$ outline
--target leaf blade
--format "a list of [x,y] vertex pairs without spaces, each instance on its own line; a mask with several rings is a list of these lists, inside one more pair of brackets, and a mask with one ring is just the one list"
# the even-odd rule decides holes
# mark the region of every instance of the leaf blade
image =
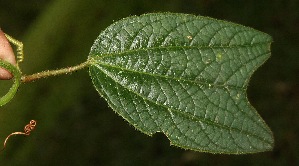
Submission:
[[138,129],[147,134],[151,135],[157,132],[163,132],[173,144],[184,148],[215,153],[252,153],[271,149],[273,144],[272,134],[270,130],[247,100],[246,93],[247,84],[250,76],[270,55],[270,49],[271,38],[267,35],[249,28],[234,24],[203,17],[197,17],[190,15],[165,13],[167,14],[150,14],[124,19],[108,27],[98,38],[93,45],[90,56],[94,63],[90,70],[90,74],[97,90],[108,102],[111,107],[119,114]]

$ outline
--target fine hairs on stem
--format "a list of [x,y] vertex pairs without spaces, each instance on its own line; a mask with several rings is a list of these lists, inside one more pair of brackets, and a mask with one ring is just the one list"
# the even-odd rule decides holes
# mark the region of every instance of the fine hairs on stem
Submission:
[[54,70],[49,70],[37,73],[30,75],[25,75],[21,77],[21,82],[24,83],[31,82],[41,78],[45,78],[51,76],[56,76],[64,74],[67,74],[72,72],[77,71],[84,68],[88,66],[90,62],[88,61],[85,62],[78,65],[65,68]]

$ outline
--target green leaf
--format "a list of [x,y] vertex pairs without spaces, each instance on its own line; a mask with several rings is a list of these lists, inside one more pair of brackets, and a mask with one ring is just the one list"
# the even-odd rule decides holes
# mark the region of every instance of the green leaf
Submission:
[[90,68],[90,75],[94,85],[99,94],[107,100],[109,106],[136,128],[146,134],[151,135],[157,132],[162,132],[168,137],[172,144],[183,148],[206,152],[238,154],[245,153],[252,153],[271,150],[273,146],[273,137],[271,131],[248,101],[246,95],[247,84],[252,73],[270,57],[270,45],[272,40],[270,36],[266,34],[247,27],[227,22],[205,17],[182,14],[158,13],[129,17],[114,23],[101,33],[92,46],[89,59],[92,64]]

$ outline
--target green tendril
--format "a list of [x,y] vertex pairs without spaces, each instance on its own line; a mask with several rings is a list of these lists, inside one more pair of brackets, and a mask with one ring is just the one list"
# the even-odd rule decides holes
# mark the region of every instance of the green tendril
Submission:
[[0,67],[5,69],[9,71],[14,77],[14,81],[12,86],[6,94],[0,98],[0,106],[2,106],[8,103],[14,96],[17,91],[21,81],[21,71],[15,66],[7,62],[0,59]]

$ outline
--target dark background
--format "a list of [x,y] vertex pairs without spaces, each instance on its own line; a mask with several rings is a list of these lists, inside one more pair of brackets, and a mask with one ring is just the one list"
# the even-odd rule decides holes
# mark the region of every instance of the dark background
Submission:
[[[272,47],[272,56],[252,77],[248,90],[248,98],[273,131],[275,139],[274,151],[247,155],[230,155],[210,154],[190,151],[171,146],[165,135],[159,134],[149,137],[137,131],[119,116],[109,109],[104,99],[100,97],[93,87],[87,70],[79,71],[71,75],[49,78],[22,85],[14,99],[6,105],[0,108],[0,144],[10,132],[19,131],[32,119],[37,120],[38,124],[36,128],[29,137],[15,136],[8,141],[7,148],[0,155],[0,165],[244,165],[299,165],[299,42],[299,0],[251,0],[245,1],[229,0],[225,1],[209,0],[153,0],[149,1],[143,0],[106,1],[102,0],[13,0],[9,1],[0,0],[0,25],[3,31],[24,42],[25,48],[25,60],[21,65],[23,73],[29,74],[48,69],[54,69],[78,64],[86,60],[92,43],[103,29],[115,21],[127,16],[153,12],[161,12],[166,11],[188,13],[207,16],[227,20],[255,28],[271,35],[274,40]],[[7,81],[1,81],[0,86],[6,87]]]

